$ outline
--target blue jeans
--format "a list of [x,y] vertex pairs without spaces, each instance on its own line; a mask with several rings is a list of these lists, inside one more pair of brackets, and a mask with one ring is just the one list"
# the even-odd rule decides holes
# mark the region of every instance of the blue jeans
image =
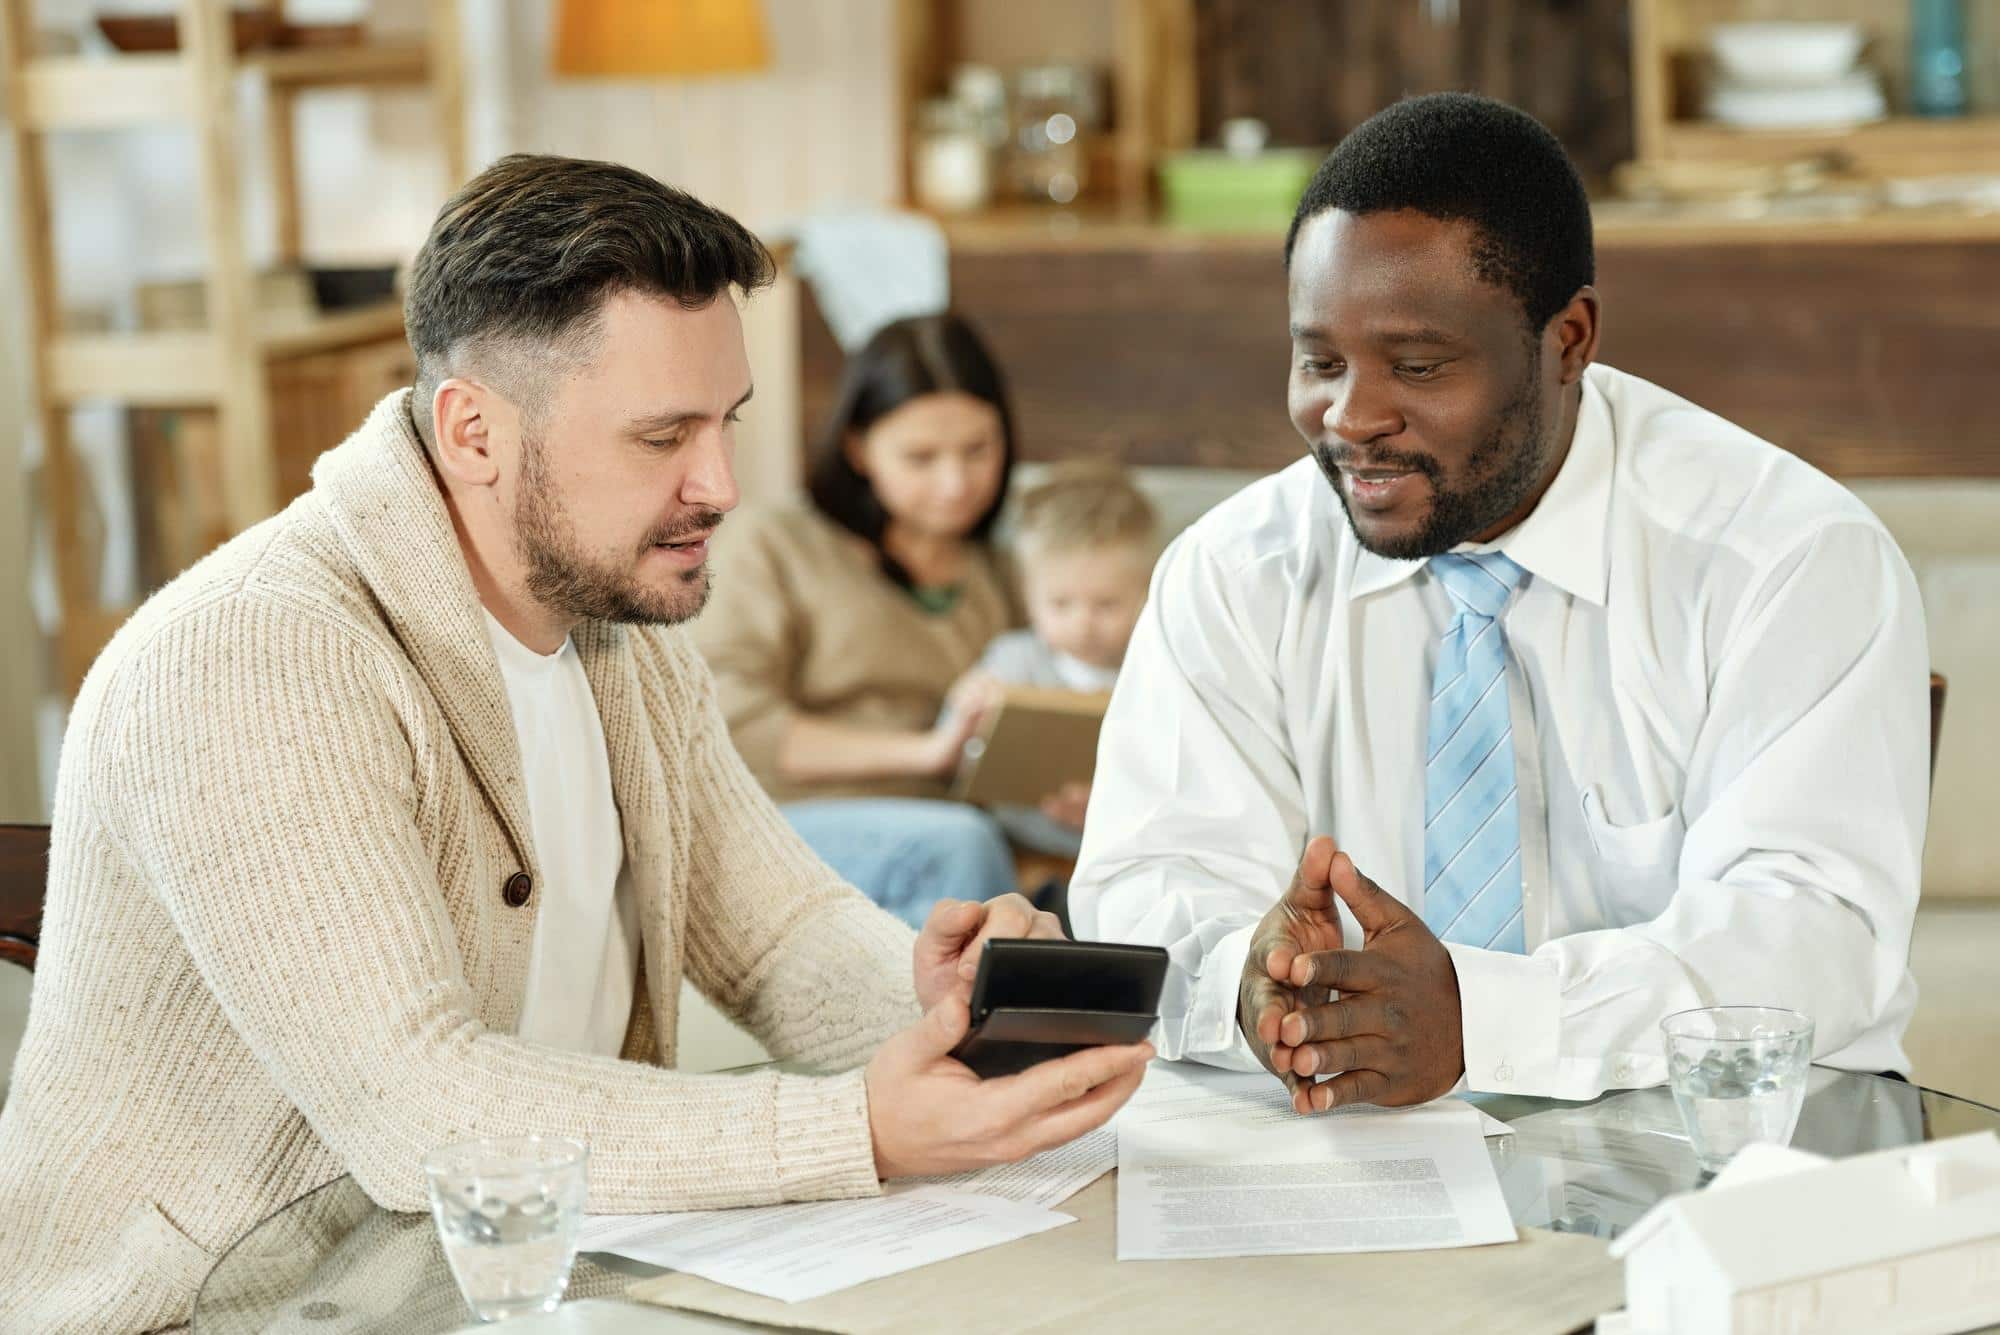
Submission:
[[943,897],[983,901],[1015,890],[1015,875],[1009,842],[994,819],[974,806],[947,801],[893,798],[812,799],[783,805],[780,810],[813,850],[844,878],[878,904],[915,927],[921,927],[933,905]]

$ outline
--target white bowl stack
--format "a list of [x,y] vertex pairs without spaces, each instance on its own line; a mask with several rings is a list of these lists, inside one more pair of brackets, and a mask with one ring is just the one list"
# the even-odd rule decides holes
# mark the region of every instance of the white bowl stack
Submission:
[[1866,39],[1859,24],[1834,22],[1776,21],[1718,24],[1709,30],[1709,46],[1714,66],[1703,111],[1711,120],[1743,129],[1789,130],[1841,128],[1884,119],[1888,107],[1878,74],[1857,63]]

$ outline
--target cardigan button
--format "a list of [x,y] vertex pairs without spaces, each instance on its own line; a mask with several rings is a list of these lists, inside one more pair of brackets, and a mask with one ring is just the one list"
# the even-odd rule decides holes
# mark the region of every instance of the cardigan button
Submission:
[[511,907],[521,907],[529,901],[533,887],[531,877],[524,871],[518,871],[507,879],[503,886],[502,895],[504,903]]

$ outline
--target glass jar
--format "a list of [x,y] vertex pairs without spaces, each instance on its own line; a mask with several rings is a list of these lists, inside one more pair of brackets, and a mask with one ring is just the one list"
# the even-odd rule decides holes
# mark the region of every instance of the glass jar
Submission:
[[954,100],[934,100],[921,105],[913,156],[913,188],[919,206],[940,213],[969,213],[985,208],[992,199],[992,154],[975,117]]
[[1008,176],[1015,193],[1028,199],[1059,204],[1073,203],[1088,185],[1087,136],[1102,126],[1096,71],[1076,64],[1025,67],[1015,74]]
[[954,68],[950,86],[950,96],[971,120],[983,142],[997,155],[1006,149],[1010,132],[1010,117],[1006,79],[1000,70],[988,65],[966,64]]

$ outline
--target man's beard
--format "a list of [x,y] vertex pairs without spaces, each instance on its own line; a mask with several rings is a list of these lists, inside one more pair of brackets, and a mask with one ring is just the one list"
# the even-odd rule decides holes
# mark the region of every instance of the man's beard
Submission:
[[[515,508],[515,542],[527,570],[526,589],[543,607],[576,619],[633,624],[671,625],[690,620],[704,608],[709,592],[708,565],[681,573],[677,586],[664,590],[649,588],[628,573],[602,567],[579,549],[573,524],[555,496],[541,442],[523,438],[522,466]],[[648,536],[638,555],[661,543],[676,542],[720,525],[722,512],[704,509]]]
[[[1540,356],[1535,357],[1510,401],[1501,411],[1493,432],[1468,454],[1464,471],[1467,485],[1447,489],[1435,459],[1381,448],[1313,447],[1314,458],[1332,486],[1358,543],[1376,555],[1399,560],[1416,560],[1444,553],[1499,524],[1526,501],[1541,480],[1544,418],[1537,390]],[[1397,468],[1423,475],[1433,491],[1431,508],[1422,525],[1408,538],[1384,542],[1371,541],[1356,523],[1338,472],[1341,464],[1363,460],[1368,467]]]

